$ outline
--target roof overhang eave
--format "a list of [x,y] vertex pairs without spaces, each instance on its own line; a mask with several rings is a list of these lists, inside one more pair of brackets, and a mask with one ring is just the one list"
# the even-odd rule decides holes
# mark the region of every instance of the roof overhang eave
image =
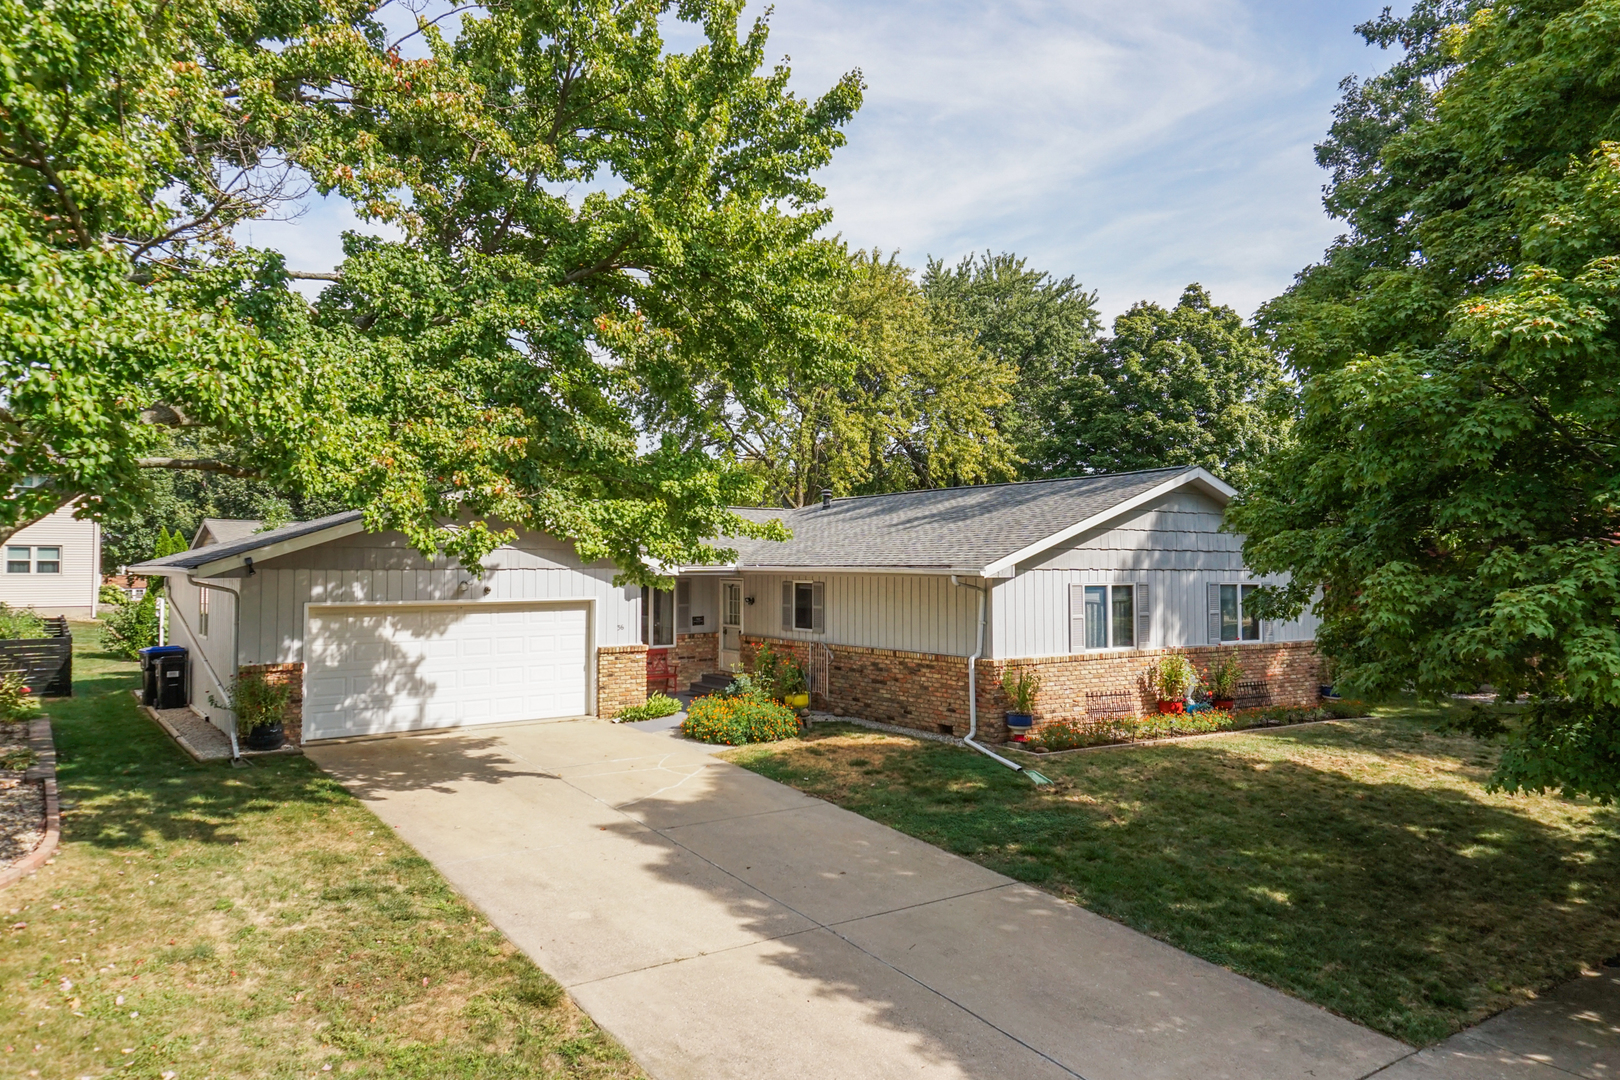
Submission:
[[218,577],[244,567],[248,559],[257,562],[302,550],[365,531],[363,520],[355,520],[336,523],[326,528],[266,544],[202,563],[192,567],[154,562],[139,564],[128,568],[133,572],[165,576],[188,576],[196,578]]

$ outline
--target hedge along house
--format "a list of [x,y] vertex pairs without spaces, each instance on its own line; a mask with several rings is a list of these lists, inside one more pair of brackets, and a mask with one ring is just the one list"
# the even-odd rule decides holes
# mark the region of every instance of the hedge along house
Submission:
[[1010,665],[1032,668],[1043,680],[1036,708],[1039,723],[1154,707],[1144,673],[1165,650],[1186,651],[1200,665],[1229,649],[1278,704],[1314,703],[1319,685],[1313,621],[1264,623],[1244,611],[1245,598],[1259,582],[1241,564],[1241,538],[1219,528],[1233,489],[1200,468],[1177,469],[847,498],[795,510],[744,509],[750,519],[780,519],[794,534],[789,542],[726,540],[738,555],[729,565],[679,567],[671,591],[614,587],[611,563],[582,564],[568,541],[529,532],[487,558],[482,576],[441,557],[427,560],[395,533],[367,534],[354,512],[215,543],[131,569],[169,579],[171,640],[192,649],[192,705],[228,730],[231,714],[215,706],[237,671],[260,671],[297,689],[289,737],[297,741],[528,719],[614,714],[656,690],[679,688],[709,672],[742,670],[764,644],[795,654],[809,669],[816,705],[836,713],[961,735],[968,731],[968,664],[975,663],[981,735],[1003,739],[1001,673]]
[[[1157,706],[1146,673],[1165,651],[1184,651],[1200,667],[1234,649],[1248,679],[1276,704],[1314,704],[1320,687],[1312,615],[1290,622],[1259,621],[1244,607],[1261,580],[1248,573],[1241,560],[1242,537],[1221,530],[1225,505],[1237,492],[1201,468],[1171,469],[839,499],[795,510],[746,512],[780,520],[793,532],[788,542],[738,541],[739,557],[731,566],[682,568],[675,607],[677,651],[731,670],[748,664],[761,645],[791,652],[809,668],[817,706],[841,714],[961,735],[969,728],[967,665],[975,655],[980,732],[992,741],[1006,737],[1000,676],[1009,665],[1032,670],[1043,680],[1036,706],[1037,723],[1149,711]],[[718,608],[718,627],[680,624],[682,587]],[[711,631],[710,646],[686,642],[700,631]]]

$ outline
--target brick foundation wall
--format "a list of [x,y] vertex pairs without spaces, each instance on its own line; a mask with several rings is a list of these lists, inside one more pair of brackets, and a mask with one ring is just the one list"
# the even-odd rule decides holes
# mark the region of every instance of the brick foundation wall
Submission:
[[301,746],[303,663],[286,663],[282,664],[264,664],[242,665],[238,667],[238,677],[256,675],[262,676],[271,685],[290,686],[291,696],[284,710],[283,722],[284,734],[289,745]]
[[647,698],[647,646],[640,644],[599,647],[597,651],[597,690],[596,715],[605,718],[615,717],[622,709],[646,703]]
[[682,691],[706,673],[719,670],[718,661],[718,633],[698,633],[694,634],[677,634],[673,662],[676,673],[676,688]]
[[[1035,705],[1036,724],[1084,718],[1086,692],[1133,691],[1141,714],[1156,710],[1156,696],[1146,682],[1147,671],[1160,657],[1172,652],[1184,653],[1199,670],[1211,666],[1227,653],[1236,654],[1247,679],[1269,679],[1276,705],[1313,705],[1319,700],[1320,662],[1312,641],[1146,650],[1107,655],[1087,654],[978,662],[976,677],[980,737],[987,742],[1004,742],[1007,735],[1003,717],[1010,707],[999,680],[1007,667],[1031,669],[1043,680]],[[968,733],[967,658],[840,645],[833,646],[828,699],[818,696],[814,706],[834,713],[935,732],[947,731],[959,737]],[[745,666],[752,667],[754,655],[762,643],[804,661],[806,650],[804,643],[745,636],[742,647]]]

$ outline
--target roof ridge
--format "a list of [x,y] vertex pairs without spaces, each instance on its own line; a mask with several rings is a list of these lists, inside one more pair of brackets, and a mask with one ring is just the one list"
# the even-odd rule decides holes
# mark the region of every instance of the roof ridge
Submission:
[[[941,493],[957,491],[980,491],[988,489],[1090,480],[1151,474],[1184,472],[1201,467],[1190,464],[1185,465],[1057,477],[1044,477],[1030,480],[997,482],[984,484],[964,484],[943,488],[920,488],[898,491],[833,497],[832,501],[836,503],[870,499],[891,498],[899,496]],[[730,509],[777,510],[788,513],[817,508],[821,505],[818,500],[799,507],[733,507]]]

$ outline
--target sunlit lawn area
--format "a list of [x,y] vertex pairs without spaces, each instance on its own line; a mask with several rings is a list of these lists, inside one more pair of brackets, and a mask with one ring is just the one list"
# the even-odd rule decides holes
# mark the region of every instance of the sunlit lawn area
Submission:
[[1495,756],[1489,746],[1432,731],[1433,713],[1405,707],[1379,710],[1377,717],[1263,733],[1236,733],[1165,746],[1112,749],[1028,760],[1057,783],[1041,789],[970,750],[848,727],[819,726],[805,740],[739,749],[728,756],[754,770],[1072,900],[1184,949],[1413,1044],[1427,1044],[1547,988],[1620,947],[1620,812],[1584,801],[1487,794],[1484,785]]
[[283,1077],[326,1075],[389,1077],[633,1077],[641,1071],[543,974],[458,898],[441,878],[373,816],[303,758],[262,759],[248,769],[195,764],[133,707],[134,666],[99,653],[99,638],[80,624],[76,698],[51,704],[66,813],[63,845],[52,866],[0,893],[7,919],[0,969],[0,1039],[6,1076]]

